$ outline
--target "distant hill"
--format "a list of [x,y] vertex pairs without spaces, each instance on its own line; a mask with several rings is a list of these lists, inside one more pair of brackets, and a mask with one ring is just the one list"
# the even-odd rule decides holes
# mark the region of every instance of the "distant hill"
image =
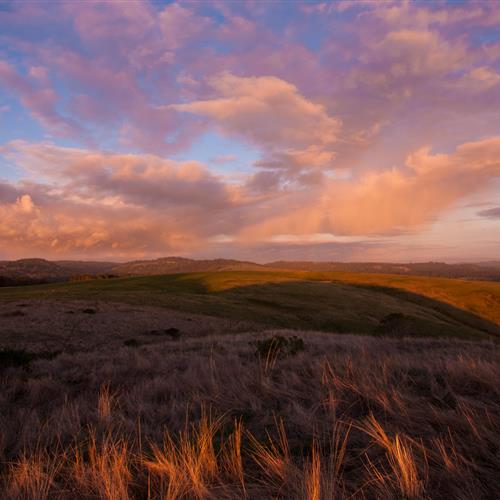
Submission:
[[0,286],[10,286],[45,283],[61,281],[66,281],[76,276],[83,275],[97,276],[110,273],[116,263],[100,262],[70,261],[57,261],[55,262],[37,258],[31,259],[22,259],[14,261],[0,261]]
[[72,275],[77,274],[105,274],[112,273],[112,270],[118,263],[110,262],[88,261],[72,261],[66,260],[64,261],[56,261],[55,263],[66,271],[71,273]]
[[42,259],[22,259],[15,261],[0,261],[0,286],[9,286],[39,283],[44,283],[54,281],[63,281],[69,276],[65,269],[53,262]]
[[486,262],[481,262],[477,264],[484,267],[496,268],[500,268],[500,261],[484,261]]
[[273,268],[294,270],[324,272],[349,272],[415,275],[434,277],[440,277],[472,279],[500,281],[500,266],[483,264],[448,264],[440,262],[412,263],[394,264],[396,263],[376,263],[324,262],[301,261],[276,261],[265,265]]
[[[240,271],[167,274],[151,276],[131,276],[113,280],[91,280],[80,283],[56,283],[38,286],[5,288],[0,291],[0,301],[7,299],[25,300],[29,298],[48,297],[52,300],[73,299],[161,306],[185,312],[205,314],[238,321],[263,323],[271,327],[341,332],[374,333],[376,328],[383,326],[394,332],[403,331],[408,335],[447,336],[470,338],[488,338],[493,334],[500,340],[500,283],[480,281],[453,280],[441,278],[368,273],[337,272],[270,271]],[[381,325],[382,320],[389,322]]]
[[267,271],[282,270],[295,271],[371,273],[409,275],[500,281],[500,262],[495,261],[475,264],[449,264],[438,262],[397,264],[393,263],[362,263],[295,261],[277,261],[265,264],[259,264],[251,262],[227,259],[216,259],[198,260],[180,257],[166,257],[152,260],[133,261],[124,263],[60,260],[52,261],[37,258],[12,261],[0,261],[0,286],[6,286],[86,279],[97,277],[154,275],[181,273],[237,271]]
[[225,259],[197,260],[179,257],[167,257],[154,260],[135,261],[117,265],[111,269],[113,273],[121,275],[154,275],[180,273],[195,272],[241,271],[252,271],[267,270],[266,265],[261,265],[251,262]]

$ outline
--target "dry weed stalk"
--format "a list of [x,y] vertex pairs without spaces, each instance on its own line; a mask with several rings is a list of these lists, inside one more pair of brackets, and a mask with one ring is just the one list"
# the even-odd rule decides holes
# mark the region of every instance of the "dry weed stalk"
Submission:
[[56,477],[64,462],[64,457],[37,450],[31,454],[24,454],[15,462],[9,465],[6,491],[8,498],[19,500],[23,499],[49,500],[51,489],[55,483]]
[[[422,481],[419,479],[418,470],[412,450],[407,440],[398,434],[393,438],[389,437],[381,425],[371,413],[364,423],[359,427],[371,437],[373,441],[385,449],[389,465],[393,474],[392,478],[401,495],[405,498],[418,498],[423,491]],[[375,467],[370,461],[370,470],[381,484],[386,484],[387,478],[382,474],[377,472]]]
[[204,498],[208,496],[212,485],[217,482],[220,470],[217,455],[214,444],[214,438],[222,423],[221,419],[214,420],[204,412],[198,425],[190,429],[186,428],[180,435],[177,443],[167,431],[162,448],[152,443],[152,458],[143,462],[152,474],[160,480],[162,491],[166,498],[172,499],[181,498],[185,495],[189,495],[195,498]]
[[132,477],[130,469],[130,464],[132,457],[125,439],[115,439],[109,434],[104,437],[102,441],[98,442],[95,434],[91,431],[89,440],[86,446],[75,447],[72,468],[72,478],[78,487],[76,491],[83,492],[89,495],[95,495],[102,499],[109,500],[125,500],[129,498],[129,488]]

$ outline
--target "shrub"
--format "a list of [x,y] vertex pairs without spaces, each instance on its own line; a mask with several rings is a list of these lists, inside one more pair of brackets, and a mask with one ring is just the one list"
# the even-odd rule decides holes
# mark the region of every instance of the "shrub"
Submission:
[[28,364],[33,358],[33,354],[28,352],[23,349],[2,349],[0,352],[0,368],[6,368],[12,366],[23,366]]
[[172,327],[165,330],[164,331],[165,334],[170,336],[173,340],[177,340],[181,337],[181,333],[179,329]]

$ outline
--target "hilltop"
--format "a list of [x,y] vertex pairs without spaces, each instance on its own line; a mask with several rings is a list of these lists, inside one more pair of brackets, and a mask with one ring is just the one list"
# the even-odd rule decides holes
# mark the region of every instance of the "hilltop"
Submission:
[[155,275],[179,273],[200,272],[242,271],[258,271],[267,270],[266,265],[262,265],[251,262],[225,259],[198,260],[179,257],[167,257],[151,260],[133,261],[117,265],[112,268],[112,272],[119,275]]

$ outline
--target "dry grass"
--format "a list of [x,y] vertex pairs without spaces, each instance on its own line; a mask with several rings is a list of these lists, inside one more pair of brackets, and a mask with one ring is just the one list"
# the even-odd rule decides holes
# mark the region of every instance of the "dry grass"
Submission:
[[423,491],[422,482],[419,477],[418,468],[415,462],[415,456],[408,439],[397,434],[391,439],[380,424],[371,413],[361,427],[370,437],[372,441],[382,447],[386,452],[387,459],[390,469],[389,473],[384,474],[371,462],[369,462],[369,471],[378,482],[384,496],[395,496],[399,495],[405,498],[419,498]]
[[111,435],[104,436],[102,440],[97,440],[95,435],[91,430],[88,442],[75,449],[73,457],[69,459],[70,475],[73,481],[73,490],[76,495],[82,495],[88,497],[95,497],[108,500],[121,499],[129,499],[129,485],[131,480],[130,465],[132,458],[128,451],[128,445],[125,439],[114,439]]
[[9,367],[0,373],[0,497],[8,499],[193,499],[271,498],[321,500],[356,498],[443,498],[494,499],[499,490],[498,467],[500,415],[500,365],[497,346],[492,343],[469,343],[447,340],[403,340],[302,332],[306,349],[294,356],[265,360],[255,356],[255,340],[270,333],[197,338],[133,348],[103,348],[99,351],[64,353],[53,359],[38,359],[23,367]]

